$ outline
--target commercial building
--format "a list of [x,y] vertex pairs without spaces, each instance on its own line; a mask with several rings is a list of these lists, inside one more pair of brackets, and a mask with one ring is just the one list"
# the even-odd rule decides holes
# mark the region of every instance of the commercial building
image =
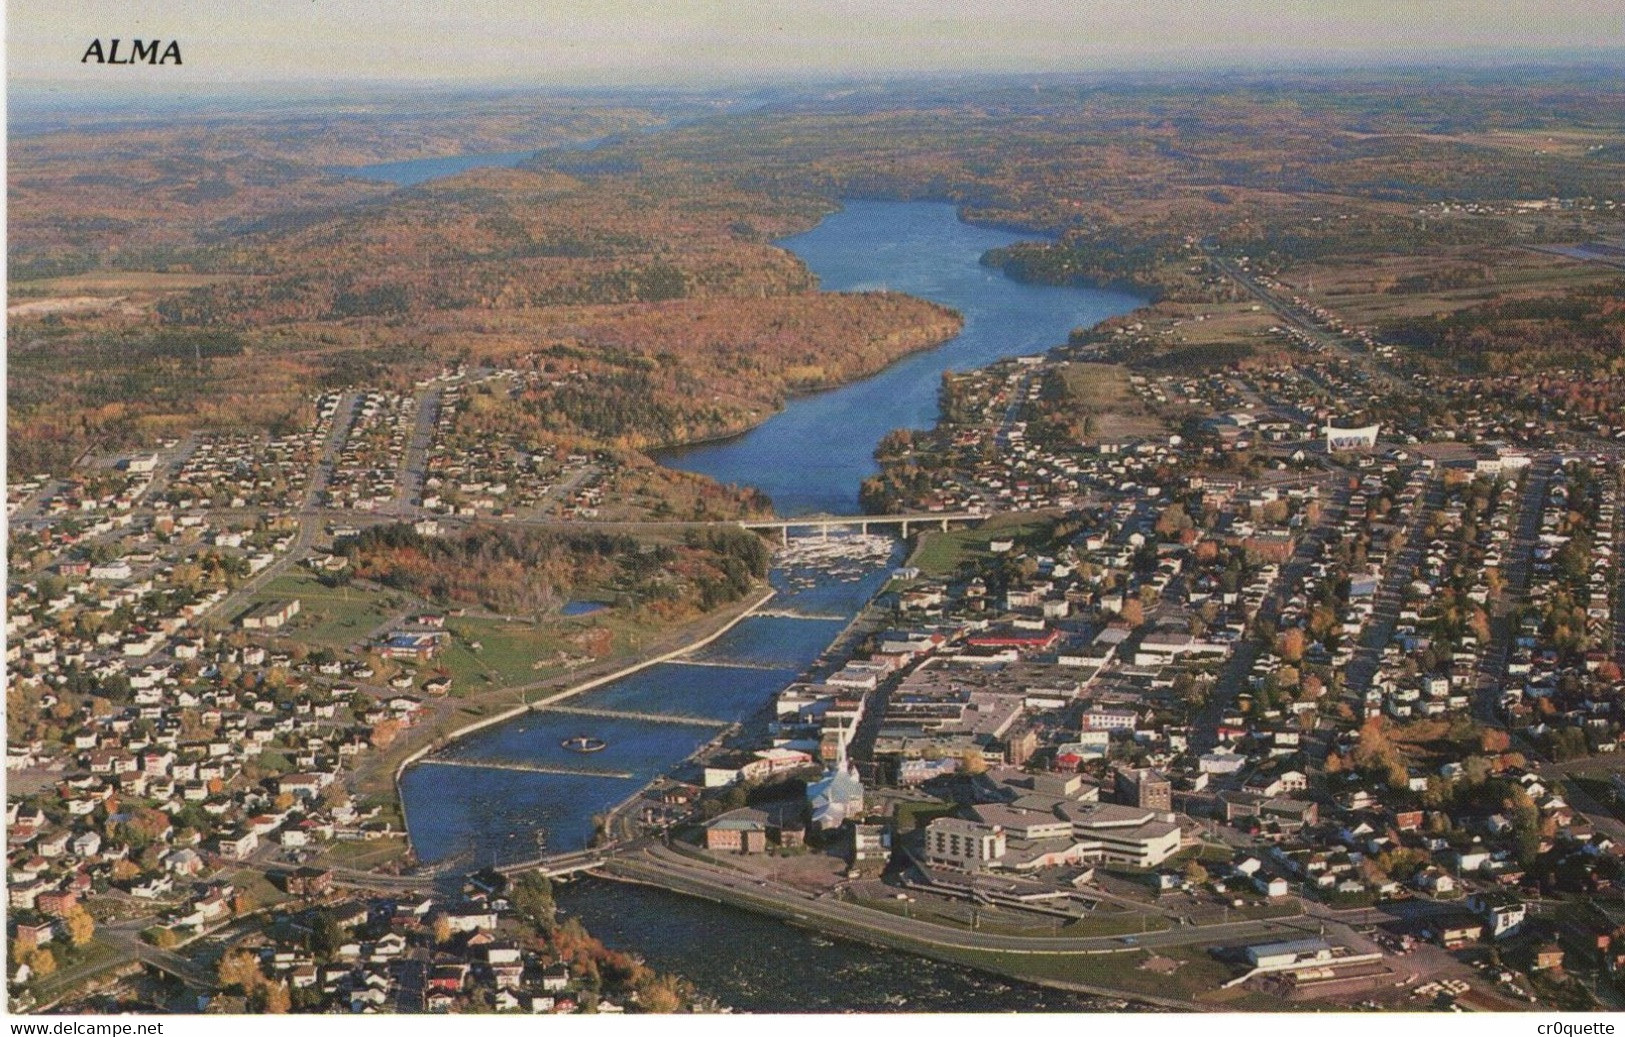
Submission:
[[1328,452],[1336,452],[1358,450],[1369,450],[1375,447],[1380,425],[1375,424],[1359,428],[1345,428],[1329,425],[1324,429]]
[[1117,770],[1115,776],[1115,791],[1119,803],[1130,806],[1166,812],[1172,811],[1172,782],[1160,772],[1149,768],[1123,768]]
[[1005,854],[1007,846],[1005,833],[999,826],[957,818],[938,818],[929,824],[926,831],[926,852],[928,861],[932,864],[962,871],[981,871],[993,866]]

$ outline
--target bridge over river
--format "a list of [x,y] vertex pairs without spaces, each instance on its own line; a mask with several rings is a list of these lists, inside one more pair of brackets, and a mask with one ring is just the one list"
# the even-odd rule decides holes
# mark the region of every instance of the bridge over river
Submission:
[[878,515],[853,515],[849,516],[818,514],[782,519],[741,520],[738,525],[743,528],[756,531],[779,531],[783,543],[788,544],[791,529],[817,529],[827,537],[831,529],[856,527],[866,535],[870,526],[896,526],[905,540],[910,534],[911,527],[936,526],[946,533],[951,523],[979,522],[989,517],[989,513],[977,511]]
[[457,758],[426,758],[418,761],[418,765],[442,766],[572,776],[598,777],[623,780],[635,778],[635,774],[625,771],[510,761],[497,761]]
[[[795,669],[795,665],[760,662],[750,662],[721,659],[703,659],[684,657],[679,657],[667,661],[672,665],[706,667],[728,669],[772,671]],[[658,715],[659,720],[670,719],[665,715]]]
[[608,859],[607,851],[600,849],[587,849],[579,851],[548,855],[518,863],[498,866],[495,870],[504,875],[511,877],[527,872],[536,871],[549,878],[557,878],[595,869],[603,866]]
[[532,708],[536,712],[540,712],[589,717],[630,720],[666,724],[675,724],[718,729],[728,727],[733,721],[682,714],[657,713],[560,704],[556,705],[540,704]]

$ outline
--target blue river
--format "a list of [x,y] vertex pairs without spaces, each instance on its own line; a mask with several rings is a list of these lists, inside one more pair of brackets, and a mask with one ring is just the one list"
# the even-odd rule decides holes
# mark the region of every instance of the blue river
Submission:
[[731,440],[663,451],[656,458],[669,466],[704,474],[721,482],[755,486],[770,495],[780,515],[857,514],[859,484],[878,470],[872,453],[884,434],[896,428],[928,429],[936,423],[941,374],[948,370],[968,371],[1009,356],[1039,353],[1065,342],[1070,331],[1134,309],[1142,300],[1120,292],[1021,284],[978,262],[985,251],[1024,239],[1014,233],[962,223],[951,204],[851,201],[812,230],[778,242],[801,258],[829,291],[896,290],[952,307],[964,317],[962,333],[938,349],[907,356],[873,377],[848,386],[791,400],[780,415]]
[[[877,565],[860,577],[812,584],[775,570],[775,607],[839,619],[751,617],[694,656],[695,663],[664,663],[573,699],[572,704],[645,714],[647,720],[528,714],[469,737],[442,754],[458,760],[593,768],[603,775],[548,774],[424,763],[407,770],[400,786],[414,848],[422,862],[469,868],[531,858],[542,844],[552,853],[581,848],[591,836],[593,820],[658,775],[673,770],[730,723],[757,713],[776,691],[814,664],[843,626],[884,583],[889,567]],[[781,414],[731,440],[664,452],[663,464],[766,491],[781,514],[856,513],[858,483],[876,470],[871,453],[893,427],[929,428],[937,418],[937,391],[943,371],[972,369],[1004,357],[1037,353],[1064,342],[1070,331],[1133,309],[1141,300],[1119,292],[1019,284],[978,263],[983,251],[1018,240],[1012,233],[964,225],[949,204],[857,201],[805,233],[780,242],[807,263],[827,291],[904,291],[952,307],[965,317],[963,333],[938,349],[910,355],[863,382],[791,400]],[[650,889],[587,880],[560,891],[560,904],[611,945],[639,952],[658,968],[680,973],[724,1005],[750,1011],[1076,1011],[1094,1006],[1089,999],[1035,989],[905,955],[825,940],[766,919]],[[583,757],[560,748],[560,740],[583,732],[608,740],[606,750]],[[794,991],[781,982],[786,959],[802,962]],[[716,725],[660,723],[650,716],[665,713]]]

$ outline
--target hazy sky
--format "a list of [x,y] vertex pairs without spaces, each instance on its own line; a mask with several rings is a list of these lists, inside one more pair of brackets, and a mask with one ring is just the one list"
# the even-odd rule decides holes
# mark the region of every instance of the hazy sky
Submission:
[[[11,78],[115,83],[295,80],[461,80],[572,84],[716,82],[839,74],[942,71],[1066,71],[1141,64],[1159,66],[1221,62],[1297,63],[1316,58],[1347,62],[1519,49],[1599,49],[1625,46],[1625,4],[1618,0],[987,0],[452,0],[10,0],[7,5],[7,61]],[[179,39],[184,69],[81,65],[91,39]]]

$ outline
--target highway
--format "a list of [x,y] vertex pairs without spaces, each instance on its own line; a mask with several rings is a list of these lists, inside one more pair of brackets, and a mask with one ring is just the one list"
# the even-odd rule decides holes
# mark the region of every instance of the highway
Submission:
[[827,894],[817,895],[740,873],[711,868],[657,845],[611,859],[602,870],[610,877],[622,877],[705,898],[718,899],[800,921],[820,921],[836,934],[896,943],[898,937],[937,948],[1022,953],[1118,953],[1147,948],[1299,938],[1318,931],[1318,923],[1300,918],[1234,922],[1209,926],[1182,926],[1130,936],[1018,936],[968,930],[921,919],[899,916],[840,900]]

